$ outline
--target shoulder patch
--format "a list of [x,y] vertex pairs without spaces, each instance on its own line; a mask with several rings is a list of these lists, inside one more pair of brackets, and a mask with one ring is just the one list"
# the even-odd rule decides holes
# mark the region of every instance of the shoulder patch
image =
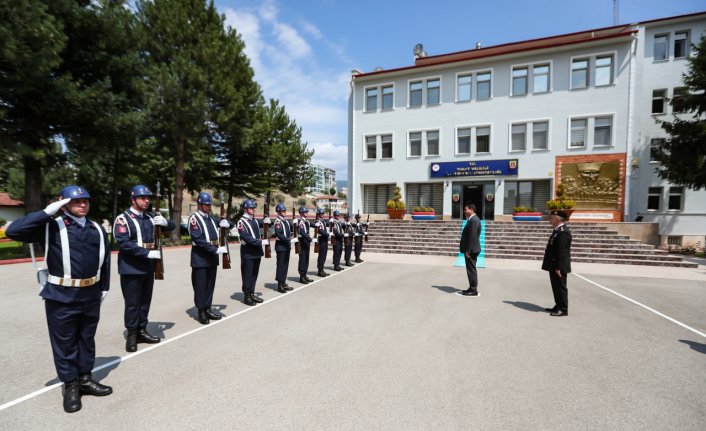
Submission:
[[116,220],[116,223],[119,225],[124,226],[126,225],[126,221],[125,220],[122,216],[118,216]]

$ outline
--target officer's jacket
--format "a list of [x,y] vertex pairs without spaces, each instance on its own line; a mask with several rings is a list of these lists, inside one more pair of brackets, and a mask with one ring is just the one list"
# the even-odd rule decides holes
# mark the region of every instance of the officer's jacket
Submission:
[[275,249],[277,251],[285,251],[291,249],[291,227],[288,220],[284,217],[278,215],[274,222],[274,229],[276,238]]
[[542,265],[542,270],[553,271],[558,269],[565,273],[571,273],[571,262],[570,251],[572,239],[571,231],[568,226],[564,224],[553,230],[546,248]]
[[[154,227],[151,216],[147,214],[137,214],[129,209],[117,216],[113,228],[114,237],[120,247],[118,258],[118,273],[134,275],[154,273],[155,260],[147,258],[149,251],[154,249]],[[161,227],[166,231],[171,231],[175,229],[175,224],[170,220],[168,220],[168,226]]]
[[[218,266],[219,262],[218,255],[216,252],[219,246],[220,235],[219,226],[219,220],[210,214],[205,215],[198,211],[190,216],[189,221],[189,232],[192,240],[191,259],[191,268],[198,268]],[[229,222],[229,228],[233,228],[233,223]]]
[[365,232],[364,224],[360,222],[356,222],[353,224],[354,230],[354,234],[356,237],[360,237],[361,239]]
[[[64,286],[48,282],[39,294],[42,298],[64,303],[79,303],[96,301],[101,298],[101,291],[109,291],[110,281],[110,248],[107,234],[100,225],[88,219],[83,227],[70,217],[61,212],[56,217],[48,216],[42,209],[14,221],[6,230],[6,235],[15,241],[38,243],[45,245],[48,236],[48,248],[45,260],[50,275],[59,278],[80,280],[98,277],[98,281],[89,286],[79,287]],[[62,249],[60,229],[65,229],[68,239],[68,253],[62,253]],[[102,263],[100,259],[101,240],[103,244],[104,256]],[[64,256],[68,259],[64,265]]]
[[344,230],[343,223],[335,219],[331,221],[333,233],[336,238],[342,240],[344,237]]
[[298,225],[298,235],[299,241],[302,247],[309,247],[312,241],[312,237],[310,235],[310,222],[304,217],[300,217],[297,223]]
[[328,238],[329,237],[329,233],[326,226],[326,222],[322,219],[321,218],[317,218],[315,223],[315,227],[317,235],[320,237],[324,238]]
[[240,255],[241,253],[241,259],[254,259],[262,257],[264,254],[260,237],[259,225],[257,221],[247,214],[244,214],[238,222],[238,229],[241,246]]

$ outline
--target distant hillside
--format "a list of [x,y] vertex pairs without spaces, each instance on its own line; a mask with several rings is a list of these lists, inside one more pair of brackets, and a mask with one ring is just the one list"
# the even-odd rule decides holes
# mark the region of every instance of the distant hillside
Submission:
[[347,180],[338,180],[336,181],[337,185],[338,190],[339,189],[343,187],[347,187]]

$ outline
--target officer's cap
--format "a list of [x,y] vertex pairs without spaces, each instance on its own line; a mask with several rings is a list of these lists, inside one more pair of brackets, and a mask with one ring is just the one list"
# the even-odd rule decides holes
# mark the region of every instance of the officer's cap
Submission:
[[564,221],[568,219],[568,216],[566,212],[559,210],[554,210],[550,212],[550,215],[554,215],[558,216],[564,220]]
[[59,193],[59,199],[64,199],[68,198],[72,199],[91,199],[91,198],[87,190],[79,186],[74,185],[70,185],[63,188]]

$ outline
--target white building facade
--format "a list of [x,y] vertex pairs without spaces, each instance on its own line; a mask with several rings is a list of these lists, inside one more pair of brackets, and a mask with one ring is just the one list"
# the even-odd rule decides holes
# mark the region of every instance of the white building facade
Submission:
[[644,222],[659,222],[664,241],[678,237],[703,245],[706,222],[706,192],[671,185],[657,176],[649,151],[655,140],[667,136],[654,119],[671,120],[674,114],[668,100],[683,87],[682,74],[687,71],[691,43],[697,43],[706,30],[706,13],[701,13],[428,57],[417,57],[413,66],[352,75],[349,103],[349,202],[351,211],[384,215],[386,202],[398,186],[409,208],[417,206],[433,207],[445,219],[461,218],[463,203],[474,203],[482,219],[507,219],[518,205],[545,211],[546,201],[556,197],[557,187],[565,192],[564,197],[577,201],[572,221],[632,221],[641,216]]
[[323,193],[328,194],[331,188],[337,189],[337,186],[335,178],[335,170],[317,165],[310,165],[314,172],[314,182],[311,187],[307,188],[307,192],[312,193]]

